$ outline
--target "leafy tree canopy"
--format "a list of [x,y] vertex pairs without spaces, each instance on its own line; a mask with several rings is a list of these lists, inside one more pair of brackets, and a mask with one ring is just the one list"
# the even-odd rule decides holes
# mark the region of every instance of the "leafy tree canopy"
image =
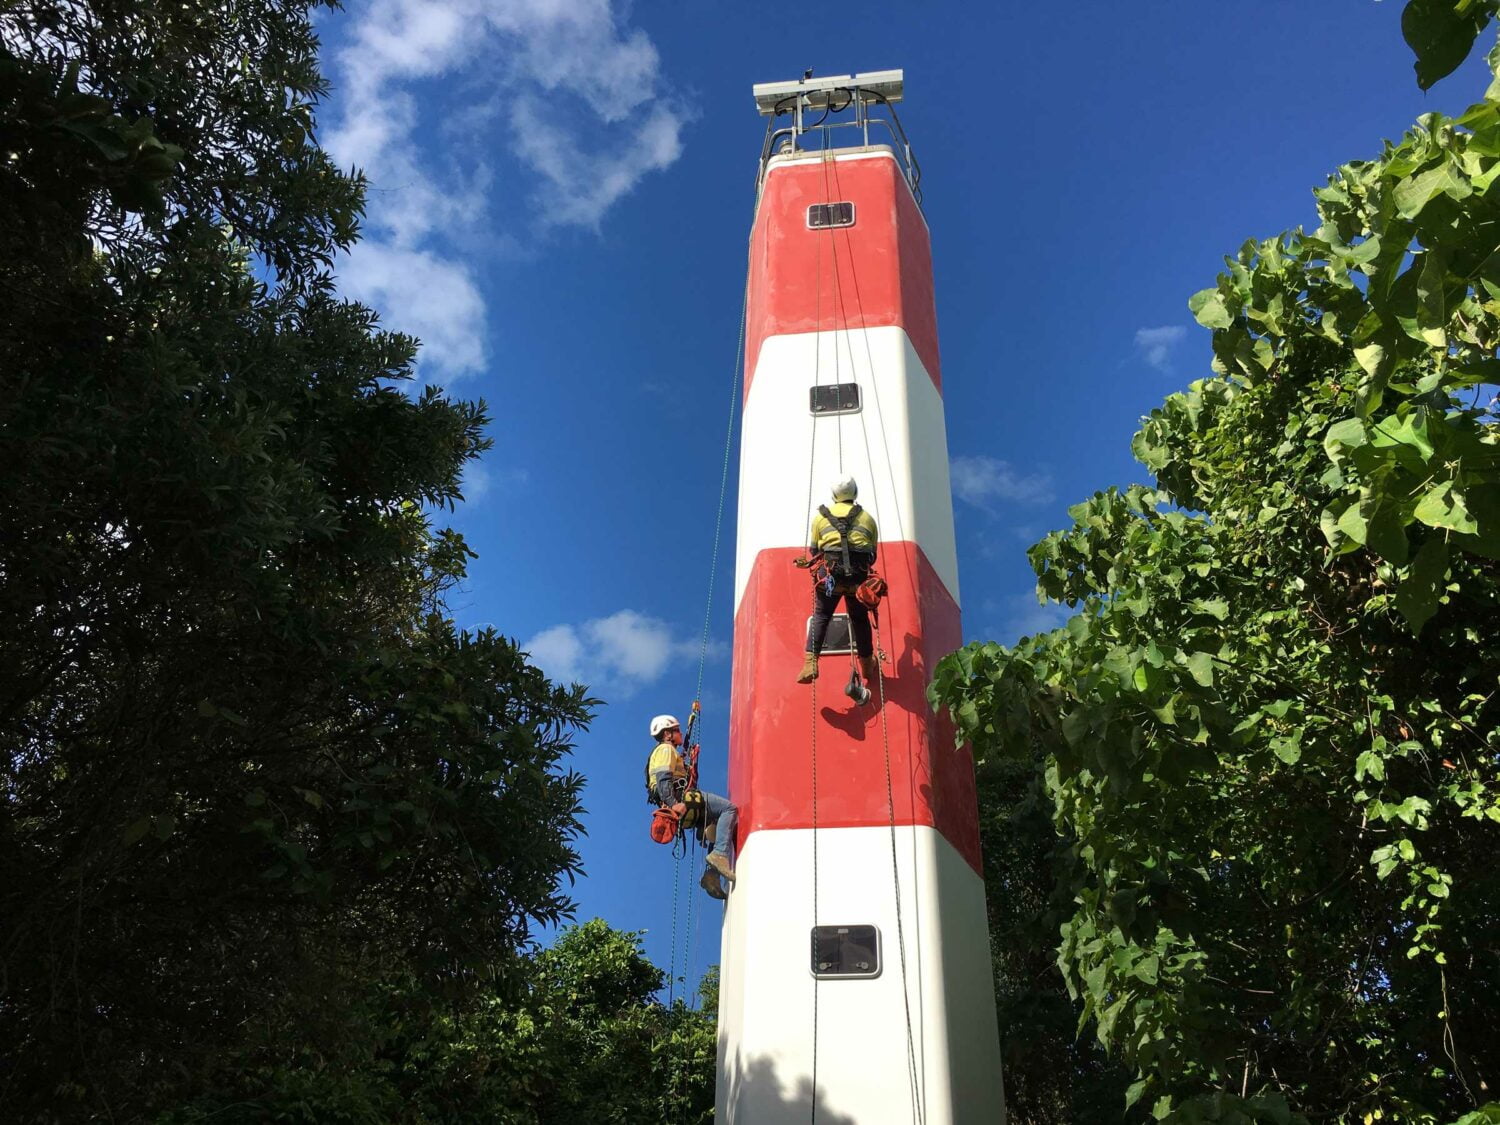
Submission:
[[1500,365],[1500,85],[1456,119],[1430,114],[1376,159],[1345,164],[1316,194],[1319,226],[1245,244],[1190,308],[1213,335],[1214,372],[1145,418],[1132,448],[1156,484],[1100,493],[1069,511],[1074,523],[1030,549],[1041,596],[1079,609],[1064,629],[1015,645],[973,644],[941,663],[931,692],[975,750],[982,779],[1033,760],[1062,851],[1055,885],[1062,911],[1058,967],[1099,1042],[1136,1073],[1125,1102],[1164,1121],[1452,1121],[1492,1098],[1500,1078],[1500,1035],[1491,998],[1500,992],[1494,925],[1500,905],[1500,701],[1500,429],[1492,406]]
[[481,987],[462,1008],[433,1009],[411,985],[368,993],[350,1039],[336,1057],[314,1057],[275,1037],[230,1059],[214,1074],[213,1089],[166,1116],[162,1125],[227,1125],[272,1120],[322,1125],[327,1122],[374,1125],[395,1121],[424,1125],[485,1121],[522,1125],[570,1125],[583,1120],[632,1125],[641,1122],[678,1121],[693,1125],[711,1121],[714,1102],[716,976],[705,976],[700,1007],[656,1002],[664,975],[641,952],[640,935],[616,931],[597,919],[563,931],[554,945],[527,957],[518,993]]
[[0,513],[0,1031],[8,1058],[0,1089],[8,1120],[136,1119],[199,1090],[218,1061],[268,1037],[304,1058],[334,1058],[371,985],[425,1006],[466,1005],[478,989],[519,988],[514,968],[536,922],[555,923],[572,909],[558,879],[576,873],[580,779],[564,765],[571,740],[592,711],[581,690],[555,687],[502,635],[457,630],[442,603],[471,556],[461,538],[426,514],[458,499],[461,467],[485,447],[486,408],[427,389],[407,395],[416,342],[380,328],[370,310],[334,297],[328,264],[356,235],[364,182],[331,166],[312,132],[321,79],[307,2],[33,3],[0,6],[0,285],[0,456],[8,481]]

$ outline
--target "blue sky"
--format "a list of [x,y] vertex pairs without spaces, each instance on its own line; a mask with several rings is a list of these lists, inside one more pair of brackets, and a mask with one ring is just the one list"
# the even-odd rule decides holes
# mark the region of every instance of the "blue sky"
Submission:
[[[1395,0],[1026,4],[862,4],[857,8],[774,8],[716,0],[668,0],[633,6],[601,0],[373,0],[324,19],[325,67],[336,87],[319,120],[325,147],[372,178],[364,242],[339,266],[341,287],[423,341],[421,378],[490,404],[495,447],[471,473],[455,523],[480,555],[453,607],[462,625],[492,625],[523,642],[555,677],[587,681],[607,703],[575,757],[589,781],[578,916],[647,932],[647,950],[662,967],[690,960],[694,974],[717,959],[718,911],[683,875],[680,927],[688,894],[697,895],[689,953],[671,951],[673,860],[648,838],[641,778],[652,713],[686,712],[696,683],[761,122],[749,94],[754,82],[902,67],[908,84],[901,116],[919,159],[932,240],[967,637],[1008,641],[1057,619],[1035,603],[1024,549],[1095,489],[1146,478],[1128,453],[1137,418],[1208,369],[1208,333],[1194,325],[1185,304],[1243,241],[1314,221],[1311,192],[1340,162],[1374,155],[1424,111],[1456,112],[1478,97],[1488,78],[1478,57],[1426,95],[1415,87]],[[732,613],[733,473],[704,671],[704,786],[723,791]]]

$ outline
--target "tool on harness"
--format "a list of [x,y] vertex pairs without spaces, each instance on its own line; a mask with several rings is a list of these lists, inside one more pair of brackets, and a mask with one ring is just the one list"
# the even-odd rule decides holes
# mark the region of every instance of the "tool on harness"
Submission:
[[651,839],[660,844],[671,844],[677,835],[679,825],[677,816],[672,810],[665,807],[657,807],[653,813],[650,828]]
[[877,574],[872,569],[869,574],[856,590],[856,596],[861,603],[872,610],[878,609],[881,599],[886,595],[888,588],[886,582]]
[[[651,837],[656,843],[669,844],[673,842],[678,833],[696,829],[700,843],[704,843],[707,816],[706,803],[701,792],[695,788],[681,792],[679,801],[672,806],[659,805],[653,812],[650,830]],[[680,804],[682,811],[677,811]]]

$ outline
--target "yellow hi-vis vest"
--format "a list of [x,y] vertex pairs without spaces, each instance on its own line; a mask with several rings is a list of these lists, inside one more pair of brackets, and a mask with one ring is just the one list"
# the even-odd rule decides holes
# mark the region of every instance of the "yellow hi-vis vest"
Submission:
[[680,793],[685,787],[688,773],[685,759],[670,742],[664,741],[656,744],[649,757],[645,773],[645,782],[649,800],[655,804],[658,798],[656,787],[657,775],[661,773],[670,773],[675,793]]
[[[861,507],[849,532],[849,546],[851,550],[875,555],[878,538],[878,530],[875,520]],[[820,512],[813,519],[810,537],[811,548],[829,554],[840,549],[842,538],[837,527]],[[838,501],[826,507],[830,516],[842,522],[857,505],[854,501]]]

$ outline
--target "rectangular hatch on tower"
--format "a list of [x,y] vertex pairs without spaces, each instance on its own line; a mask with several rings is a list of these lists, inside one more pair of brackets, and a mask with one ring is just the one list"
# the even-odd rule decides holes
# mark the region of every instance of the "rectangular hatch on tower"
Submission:
[[853,226],[855,221],[854,203],[850,202],[837,202],[809,205],[807,212],[807,226],[812,229],[836,228]]
[[810,412],[814,415],[858,412],[861,407],[861,397],[858,383],[852,382],[823,384],[814,385],[809,391]]
[[873,978],[880,974],[880,946],[878,929],[873,925],[849,925],[845,926],[815,926],[812,931],[811,950],[811,968],[814,976],[820,978]]

